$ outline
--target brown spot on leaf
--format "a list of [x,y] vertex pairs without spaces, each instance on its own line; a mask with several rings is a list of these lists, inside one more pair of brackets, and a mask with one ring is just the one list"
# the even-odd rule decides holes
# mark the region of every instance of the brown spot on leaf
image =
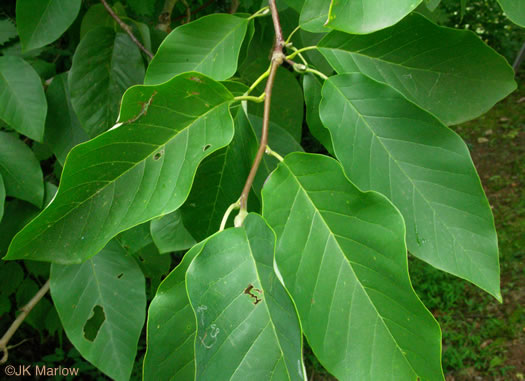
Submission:
[[254,287],[252,284],[249,284],[247,288],[244,290],[244,294],[245,294],[249,295],[253,300],[254,298],[253,304],[256,305],[263,300],[260,298],[251,291],[254,291],[258,293],[258,294],[262,294],[262,290],[255,288]]

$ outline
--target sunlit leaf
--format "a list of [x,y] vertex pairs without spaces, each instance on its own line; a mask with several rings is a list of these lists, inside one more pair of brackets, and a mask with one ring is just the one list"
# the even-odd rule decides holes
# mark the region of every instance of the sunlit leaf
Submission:
[[468,280],[500,299],[499,271],[497,238],[492,213],[466,145],[459,136],[434,117],[407,100],[398,92],[361,74],[348,74],[332,77],[325,82],[320,110],[323,123],[331,131],[336,156],[342,163],[349,178],[363,190],[375,190],[385,195],[400,209],[406,222],[408,247],[411,253],[438,268]]
[[197,166],[207,156],[228,144],[233,137],[233,122],[227,107],[234,98],[222,85],[198,73],[184,73],[161,85],[153,86],[135,86],[128,90],[123,98],[120,114],[121,125],[90,141],[77,146],[70,153],[66,161],[57,195],[51,205],[17,235],[11,245],[7,259],[29,259],[51,261],[59,263],[78,263],[96,254],[115,235],[134,226],[175,210],[183,203],[189,192]]
[[522,27],[525,27],[525,2],[522,0],[497,0],[508,18],[516,24]]
[[263,189],[263,214],[277,235],[276,262],[285,284],[297,306],[303,330],[313,351],[324,367],[339,379],[350,380],[384,380],[388,379],[415,380],[417,376],[425,380],[444,380],[440,362],[441,340],[439,326],[415,294],[409,279],[403,219],[395,207],[383,196],[374,192],[362,192],[346,178],[339,163],[333,159],[322,155],[297,153],[288,155],[271,176]]

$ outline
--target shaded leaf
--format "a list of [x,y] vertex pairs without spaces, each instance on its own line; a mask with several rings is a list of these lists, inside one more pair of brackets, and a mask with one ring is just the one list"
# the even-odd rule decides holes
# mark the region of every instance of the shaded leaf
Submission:
[[0,45],[2,45],[17,36],[17,33],[16,28],[13,22],[9,19],[3,19],[1,20],[0,21]]
[[440,364],[441,340],[439,326],[418,298],[411,285],[408,272],[403,219],[395,207],[383,196],[374,192],[363,193],[346,178],[339,163],[333,159],[320,155],[296,153],[287,156],[271,176],[263,189],[263,214],[277,235],[276,263],[286,286],[297,306],[303,330],[316,356],[327,370],[342,380],[383,380],[388,379],[415,380],[416,376],[430,380],[444,380]]
[[329,20],[326,25],[334,29],[353,34],[365,34],[374,32],[394,25],[415,9],[423,0],[377,0],[373,1],[363,0],[346,1],[332,0],[329,15]]
[[127,34],[121,33],[115,33],[111,28],[100,27],[92,30],[81,40],[75,52],[71,69],[69,75],[69,86],[72,105],[84,129],[90,137],[94,137],[114,125],[118,115],[121,97],[126,89],[131,86],[142,82],[144,75],[144,63],[138,47],[134,44]]
[[239,54],[249,21],[248,19],[226,14],[213,14],[198,19],[190,23],[179,26],[169,34],[160,46],[155,56],[151,62],[146,73],[145,84],[156,84],[161,83],[182,72],[195,71],[205,74],[217,80],[224,80],[230,78],[236,71]]
[[148,222],[135,226],[119,234],[116,238],[124,249],[129,253],[133,254],[152,243],[153,241],[151,236]]
[[4,209],[5,201],[6,196],[5,187],[2,175],[0,173],[0,220],[1,222],[4,213]]
[[245,228],[226,230],[208,239],[202,251],[192,262],[187,271],[187,285],[188,295],[197,320],[197,331],[195,342],[196,379],[263,380],[304,380],[306,376],[302,362],[301,330],[294,305],[275,273],[273,266],[274,261],[275,235],[260,216],[251,213],[244,222]]
[[[7,259],[17,258],[51,261],[59,263],[78,263],[96,254],[115,235],[134,226],[175,210],[183,203],[189,192],[197,166],[207,156],[231,142],[233,131],[233,122],[227,106],[234,98],[222,85],[198,73],[184,73],[161,85],[153,86],[136,86],[128,90],[124,96],[120,113],[120,126],[90,141],[75,147],[68,156],[62,175],[60,186],[56,197],[49,207],[21,231],[13,241]],[[67,234],[62,233],[67,226]]]
[[73,108],[71,103],[68,85],[68,73],[63,73],[55,77],[47,89],[46,95],[48,106],[48,114],[46,120],[46,127],[44,141],[50,146],[53,153],[57,158],[61,165],[64,165],[68,153],[74,146],[88,140],[88,136],[83,129]]
[[430,111],[447,124],[454,124],[475,118],[487,111],[498,101],[505,97],[516,88],[513,71],[504,58],[482,42],[475,34],[470,31],[440,27],[418,14],[413,14],[392,28],[365,36],[352,36],[338,32],[329,33],[319,44],[319,48],[338,73],[361,72],[379,81],[387,83],[420,106]]
[[304,76],[303,81],[304,94],[306,107],[306,118],[308,127],[312,135],[327,149],[329,153],[333,155],[333,148],[329,130],[322,124],[319,114],[319,105],[321,101],[321,96],[322,82],[318,77],[312,74],[308,74]]
[[323,99],[320,108],[322,122],[331,131],[336,156],[341,161],[349,178],[363,190],[375,190],[387,196],[400,210],[406,221],[408,248],[414,255],[438,268],[468,280],[501,300],[499,281],[498,246],[492,213],[466,145],[458,135],[445,126],[434,117],[407,100],[400,94],[388,86],[374,81],[361,74],[348,74],[333,77],[326,81],[323,88]]
[[168,255],[160,255],[156,247],[153,243],[146,246],[137,251],[134,255],[137,259],[140,266],[145,276],[149,279],[150,289],[154,295],[163,277],[169,273],[171,265],[171,257]]
[[196,245],[186,253],[181,262],[160,285],[155,296],[151,302],[148,310],[147,339],[148,344],[143,366],[143,372],[144,380],[193,380],[195,373],[194,350],[194,341],[196,329],[195,316],[190,304],[186,290],[185,277],[187,269],[193,258],[201,252],[204,246],[205,241]]
[[105,8],[103,4],[99,3],[100,4],[95,4],[90,7],[85,14],[82,20],[80,30],[80,38],[83,39],[88,32],[98,27],[108,27],[113,29],[117,26],[114,20]]
[[6,195],[30,202],[39,208],[42,206],[44,195],[44,184],[42,171],[38,162],[30,148],[25,144],[14,134],[0,131],[0,174],[3,178]]
[[51,293],[54,303],[67,336],[82,356],[111,378],[118,380],[129,380],[137,351],[137,344],[145,319],[146,306],[145,283],[144,277],[135,260],[127,256],[123,248],[113,240],[96,256],[79,265],[61,265],[53,264],[51,268]]
[[[441,2],[441,0],[425,0],[425,5],[428,9],[428,10],[432,12],[436,9],[437,9],[439,5]],[[460,0],[463,2],[461,3],[465,2],[465,0]]]
[[19,57],[6,55],[0,58],[0,103],[2,106],[0,109],[0,118],[17,131],[36,141],[42,142],[44,134],[44,127],[47,110],[47,105],[40,77],[30,65]]
[[192,247],[196,242],[183,223],[180,210],[176,210],[176,211],[152,220],[151,222],[150,229],[153,241],[161,254],[178,251],[186,250]]
[[204,160],[198,169],[191,192],[186,202],[181,208],[181,212],[184,224],[193,237],[199,241],[218,231],[224,214],[227,208],[238,200],[250,171],[258,146],[256,137],[250,126],[240,121],[241,118],[245,118],[243,110],[239,110],[235,119],[235,134],[231,143],[226,147],[214,153]]
[[58,39],[69,27],[74,21],[80,9],[81,4],[81,0],[17,0],[16,5],[16,22],[18,31],[22,45],[24,51],[30,50],[44,46]]

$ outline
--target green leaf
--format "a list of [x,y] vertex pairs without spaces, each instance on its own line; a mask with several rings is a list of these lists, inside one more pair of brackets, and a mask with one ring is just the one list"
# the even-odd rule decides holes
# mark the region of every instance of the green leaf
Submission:
[[[440,4],[441,2],[441,0],[425,0],[424,3],[428,10],[432,12],[436,10]],[[462,4],[465,0],[461,0]]]
[[2,175],[0,173],[0,220],[1,222],[4,213],[4,209],[5,201],[6,196],[5,187]]
[[6,201],[4,209],[4,215],[0,223],[0,247],[0,255],[4,256],[8,252],[8,247],[12,239],[16,234],[19,231],[38,214],[39,210],[33,205],[18,199],[15,199]]
[[157,218],[151,221],[150,230],[153,240],[153,241],[161,254],[178,251],[186,250],[193,246],[196,242],[183,223],[180,210],[179,210]]
[[[233,122],[227,107],[234,98],[222,85],[198,73],[184,73],[161,85],[153,86],[134,86],[123,96],[119,125],[89,142],[76,146],[69,154],[63,171],[59,190],[52,204],[16,236],[11,245],[7,259],[29,259],[49,261],[66,264],[78,263],[96,254],[115,235],[134,226],[175,210],[182,204],[188,195],[197,166],[207,156],[228,144],[233,137]],[[62,233],[67,226],[67,234]]]
[[316,76],[312,74],[308,74],[304,76],[303,81],[304,94],[306,107],[306,116],[307,124],[312,135],[327,149],[329,153],[333,155],[333,148],[329,130],[322,124],[319,114],[319,106],[321,98],[322,81]]
[[380,194],[373,192],[362,192],[346,178],[339,163],[331,158],[321,155],[295,153],[287,156],[263,187],[263,214],[277,235],[276,263],[286,286],[297,306],[303,330],[313,351],[324,367],[338,378],[346,380],[415,380],[416,376],[426,380],[444,380],[440,362],[441,340],[439,326],[418,298],[411,285],[408,272],[403,219],[395,207]]
[[47,105],[42,85],[40,78],[33,68],[26,62],[20,58],[15,56],[4,56],[0,58],[0,105],[0,118],[17,131],[36,141],[42,142],[44,134],[44,127],[47,110]]
[[113,240],[96,256],[79,265],[52,265],[50,278],[52,298],[67,336],[71,342],[84,358],[89,361],[108,376],[116,380],[129,380],[137,351],[137,344],[144,324],[146,308],[145,279],[135,260],[127,256],[123,248]]
[[31,149],[13,134],[0,131],[0,174],[3,178],[5,187],[6,195],[30,202],[39,208],[42,206],[44,195],[44,186],[42,170]]
[[104,7],[104,5],[99,3],[91,6],[85,14],[82,20],[80,30],[80,38],[83,39],[88,32],[98,27],[108,27],[113,29],[117,26],[114,20]]
[[329,10],[330,6],[330,0],[305,0],[304,4],[301,11],[300,16],[299,24],[301,28],[307,31],[315,33],[323,32],[327,30],[324,26],[328,19]]
[[191,307],[186,290],[185,277],[187,269],[192,260],[203,250],[205,240],[195,246],[185,254],[181,262],[160,285],[155,296],[149,305],[147,328],[147,351],[144,359],[143,370],[144,380],[194,380],[195,371],[194,352],[194,341],[196,329],[195,316]]
[[374,81],[360,73],[334,76],[325,82],[320,110],[322,122],[331,131],[336,156],[341,161],[349,178],[363,190],[375,190],[387,196],[400,210],[406,220],[408,248],[414,255],[438,268],[468,280],[485,290],[500,300],[499,272],[497,239],[492,213],[466,145],[459,136],[434,117],[407,100],[400,94],[388,86]]
[[13,22],[9,19],[3,19],[1,20],[0,21],[0,45],[2,45],[17,36],[17,33],[16,28]]
[[240,118],[245,118],[243,110],[239,110],[235,119],[235,134],[231,143],[226,147],[216,152],[205,159],[198,169],[191,192],[185,204],[181,207],[181,211],[184,224],[193,237],[199,241],[218,231],[224,214],[227,208],[238,200],[244,186],[257,151],[257,140],[253,131],[249,126],[241,122]]
[[24,270],[18,263],[14,262],[8,262],[0,261],[0,294],[9,296],[17,290],[24,279]]
[[228,229],[210,238],[199,255],[193,260],[187,271],[186,280],[188,295],[198,323],[195,346],[196,379],[263,380],[304,380],[306,376],[302,362],[302,349],[301,330],[294,305],[274,272],[275,235],[260,216],[251,213],[244,222],[245,228]]
[[525,2],[522,0],[497,0],[508,18],[513,22],[521,27],[525,27]]
[[133,12],[139,15],[142,15],[152,17],[155,11],[155,0],[127,0],[126,2],[130,7]]
[[329,13],[329,20],[326,25],[334,29],[353,34],[368,34],[394,25],[415,9],[423,0],[377,0],[373,1],[363,0],[348,1],[332,0]]
[[497,102],[512,92],[516,87],[513,70],[500,55],[486,45],[473,32],[440,27],[418,14],[413,14],[392,28],[365,36],[352,36],[338,32],[329,33],[319,44],[319,48],[338,73],[361,72],[378,81],[385,82],[422,107],[430,111],[447,124],[454,124],[475,118],[487,111]]
[[22,46],[25,51],[41,47],[57,40],[69,27],[74,21],[80,9],[81,4],[81,0],[17,0],[16,5],[16,22]]
[[68,83],[68,73],[63,73],[54,77],[46,92],[46,96],[48,105],[48,112],[46,120],[46,127],[44,141],[50,146],[53,153],[57,158],[61,165],[64,165],[67,155],[72,148],[89,139],[85,131],[84,131],[72,106],[70,99]]
[[149,223],[144,223],[133,227],[119,234],[116,238],[124,249],[129,253],[134,254],[143,248],[149,245],[153,242],[150,232]]
[[171,257],[168,255],[160,255],[155,245],[152,243],[144,247],[134,253],[143,272],[144,276],[148,278],[151,292],[154,295],[164,276],[169,273],[171,265]]
[[72,105],[84,129],[90,137],[94,137],[114,125],[118,115],[121,97],[128,87],[142,82],[144,75],[144,64],[140,51],[126,33],[115,33],[111,28],[100,27],[90,31],[81,41],[75,52],[71,69],[69,75],[69,86]]
[[178,27],[164,40],[150,64],[146,73],[145,84],[156,84],[161,83],[182,72],[195,71],[203,73],[217,80],[224,80],[230,78],[237,71],[237,62],[242,43],[250,20],[228,14],[212,14]]

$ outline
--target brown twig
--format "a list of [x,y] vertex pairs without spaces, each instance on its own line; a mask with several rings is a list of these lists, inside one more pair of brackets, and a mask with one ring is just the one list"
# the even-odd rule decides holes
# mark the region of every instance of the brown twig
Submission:
[[161,30],[167,33],[171,32],[171,16],[173,9],[176,4],[178,0],[165,0],[164,6],[162,11],[159,16],[159,23],[156,27],[156,29]]
[[270,118],[272,91],[278,67],[282,64],[285,58],[283,53],[284,41],[278,13],[275,0],[269,0],[269,4],[272,16],[275,33],[275,41],[271,61],[270,73],[267,80],[265,90],[264,110],[260,145],[244,187],[240,197],[240,214],[245,213],[247,209],[247,202],[250,190],[262,158],[265,153],[268,141],[268,133]]
[[100,0],[101,2],[104,6],[107,11],[111,16],[119,25],[130,37],[135,44],[151,59],[153,58],[153,54],[143,46],[133,34],[131,28],[119,18],[119,17],[108,4],[105,0]]
[[3,353],[3,357],[0,360],[0,365],[6,362],[8,358],[8,351],[9,347],[7,345],[9,341],[27,316],[35,306],[48,291],[50,287],[50,281],[48,280],[26,305],[21,308],[21,312],[13,322],[0,340],[0,349]]
[[191,9],[187,1],[185,0],[181,0],[183,4],[186,8],[186,18],[184,22],[185,23],[187,24],[188,23],[191,21],[191,16],[192,14]]

